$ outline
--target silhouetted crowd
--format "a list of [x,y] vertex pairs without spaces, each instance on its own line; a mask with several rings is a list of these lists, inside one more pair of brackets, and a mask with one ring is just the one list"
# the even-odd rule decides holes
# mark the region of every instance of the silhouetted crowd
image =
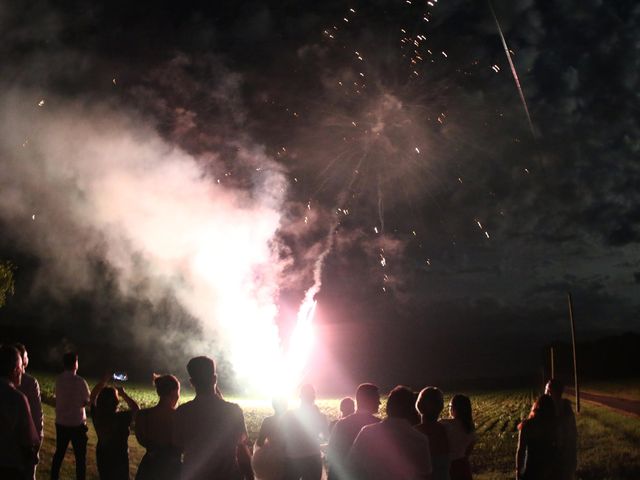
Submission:
[[[57,377],[55,387],[55,411],[56,449],[51,462],[51,480],[57,480],[68,445],[72,443],[77,480],[86,479],[87,408],[97,435],[96,456],[100,480],[129,480],[128,437],[133,426],[137,441],[147,450],[137,469],[135,480],[320,480],[326,470],[328,480],[472,480],[471,454],[477,439],[470,398],[459,394],[453,396],[449,405],[449,418],[440,418],[445,404],[442,390],[427,386],[418,394],[403,385],[390,390],[386,404],[386,416],[382,419],[377,416],[381,401],[378,387],[370,383],[359,384],[354,399],[346,398],[340,402],[340,419],[330,423],[316,404],[316,392],[311,385],[301,386],[299,407],[290,410],[284,399],[273,399],[274,415],[263,420],[255,446],[249,442],[243,411],[237,404],[226,401],[218,389],[214,360],[204,356],[192,358],[186,367],[196,393],[194,399],[179,406],[180,383],[174,375],[155,376],[154,381],[159,400],[154,407],[142,410],[121,386],[111,386],[112,375],[107,375],[90,391],[86,381],[78,375],[78,355],[69,352],[63,356],[64,371]],[[24,345],[0,346],[0,480],[34,480],[43,438],[43,418],[38,381],[26,373],[28,355]],[[570,402],[562,398],[563,384],[553,379],[546,384],[545,394],[536,400],[527,419],[518,426],[519,435],[515,478],[529,480],[562,480],[574,478],[576,469],[576,423]],[[122,399],[128,408],[120,409]]]

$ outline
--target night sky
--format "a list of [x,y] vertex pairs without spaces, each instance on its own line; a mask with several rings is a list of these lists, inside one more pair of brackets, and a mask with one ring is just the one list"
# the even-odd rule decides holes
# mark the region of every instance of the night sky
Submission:
[[[277,255],[276,296],[281,336],[286,339],[304,292],[313,284],[314,265],[325,249],[316,320],[319,335],[310,378],[324,385],[365,381],[420,384],[446,379],[518,375],[540,368],[540,346],[569,338],[566,293],[572,292],[581,339],[640,329],[640,6],[636,2],[495,0],[494,6],[520,80],[533,125],[530,129],[488,2],[454,1],[199,2],[25,1],[0,6],[0,32],[3,172],[0,176],[0,255],[18,265],[16,294],[1,312],[2,320],[60,332],[77,342],[84,334],[108,342],[137,341],[141,336],[164,337],[158,344],[138,343],[151,362],[174,351],[183,338],[173,331],[197,332],[197,315],[185,309],[171,287],[149,296],[144,279],[123,290],[120,265],[103,252],[110,240],[104,229],[96,235],[49,184],[61,172],[26,167],[12,149],[24,139],[11,137],[17,117],[87,118],[108,129],[111,117],[126,116],[133,130],[140,124],[196,160],[202,179],[237,193],[246,202],[265,202],[259,191],[278,191],[279,228],[269,243]],[[83,203],[83,179],[91,175],[92,157],[88,153],[73,176],[76,206]],[[283,182],[275,186],[261,176],[265,169]],[[126,254],[144,263],[145,251]],[[72,130],[60,136],[82,143]],[[156,169],[152,158],[145,164],[150,176]],[[57,153],[38,146],[43,157]],[[166,225],[167,237],[181,232]]]

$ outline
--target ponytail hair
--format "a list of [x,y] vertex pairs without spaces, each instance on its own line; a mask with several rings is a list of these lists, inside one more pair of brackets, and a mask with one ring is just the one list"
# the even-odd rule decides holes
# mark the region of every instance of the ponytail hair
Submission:
[[455,409],[455,418],[461,421],[462,424],[467,433],[472,433],[475,429],[475,425],[473,421],[471,403],[469,397],[461,394],[455,394],[451,401],[451,406],[454,411]]

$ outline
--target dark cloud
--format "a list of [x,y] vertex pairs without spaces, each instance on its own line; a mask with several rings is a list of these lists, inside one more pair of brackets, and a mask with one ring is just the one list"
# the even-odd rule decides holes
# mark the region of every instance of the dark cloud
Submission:
[[[640,121],[637,113],[640,61],[637,51],[640,10],[633,2],[497,1],[492,2],[511,51],[538,135],[532,136],[487,3],[459,0],[426,5],[384,1],[354,3],[352,12],[341,2],[283,4],[276,2],[107,2],[95,4],[31,1],[3,8],[0,20],[3,80],[8,87],[28,87],[36,100],[45,92],[86,104],[98,103],[133,112],[169,142],[196,156],[205,174],[245,192],[254,186],[256,167],[247,151],[274,159],[290,185],[277,238],[283,263],[281,318],[285,323],[312,279],[312,267],[326,244],[326,236],[336,220],[334,253],[328,256],[320,298],[334,314],[327,324],[350,325],[355,322],[393,328],[400,344],[412,344],[412,338],[446,338],[447,345],[464,336],[467,347],[480,335],[491,345],[526,342],[540,325],[530,349],[562,330],[564,296],[570,290],[586,317],[585,329],[622,328],[637,319],[637,264],[623,262],[634,256],[640,237],[639,183]],[[11,241],[19,245],[28,233],[14,232]]]

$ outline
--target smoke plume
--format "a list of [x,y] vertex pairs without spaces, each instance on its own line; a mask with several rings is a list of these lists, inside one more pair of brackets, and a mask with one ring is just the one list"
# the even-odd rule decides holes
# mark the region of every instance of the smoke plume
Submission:
[[[184,350],[206,352],[217,344],[241,380],[257,389],[279,365],[280,347],[276,318],[279,278],[285,266],[274,237],[281,221],[280,209],[286,193],[286,182],[280,167],[270,160],[256,144],[236,144],[237,158],[255,171],[247,188],[226,185],[226,176],[214,173],[224,171],[222,159],[209,152],[205,163],[162,138],[140,113],[104,105],[89,105],[52,96],[41,97],[27,90],[10,90],[0,99],[0,153],[4,170],[0,180],[0,217],[23,247],[44,259],[40,271],[49,287],[64,295],[84,289],[93,281],[90,263],[98,257],[115,273],[118,291],[124,296],[134,296],[154,305],[170,296],[199,323],[202,335],[180,340]],[[151,333],[132,317],[118,323],[141,341]],[[168,330],[152,332],[168,347],[174,334],[170,319],[165,320]]]

